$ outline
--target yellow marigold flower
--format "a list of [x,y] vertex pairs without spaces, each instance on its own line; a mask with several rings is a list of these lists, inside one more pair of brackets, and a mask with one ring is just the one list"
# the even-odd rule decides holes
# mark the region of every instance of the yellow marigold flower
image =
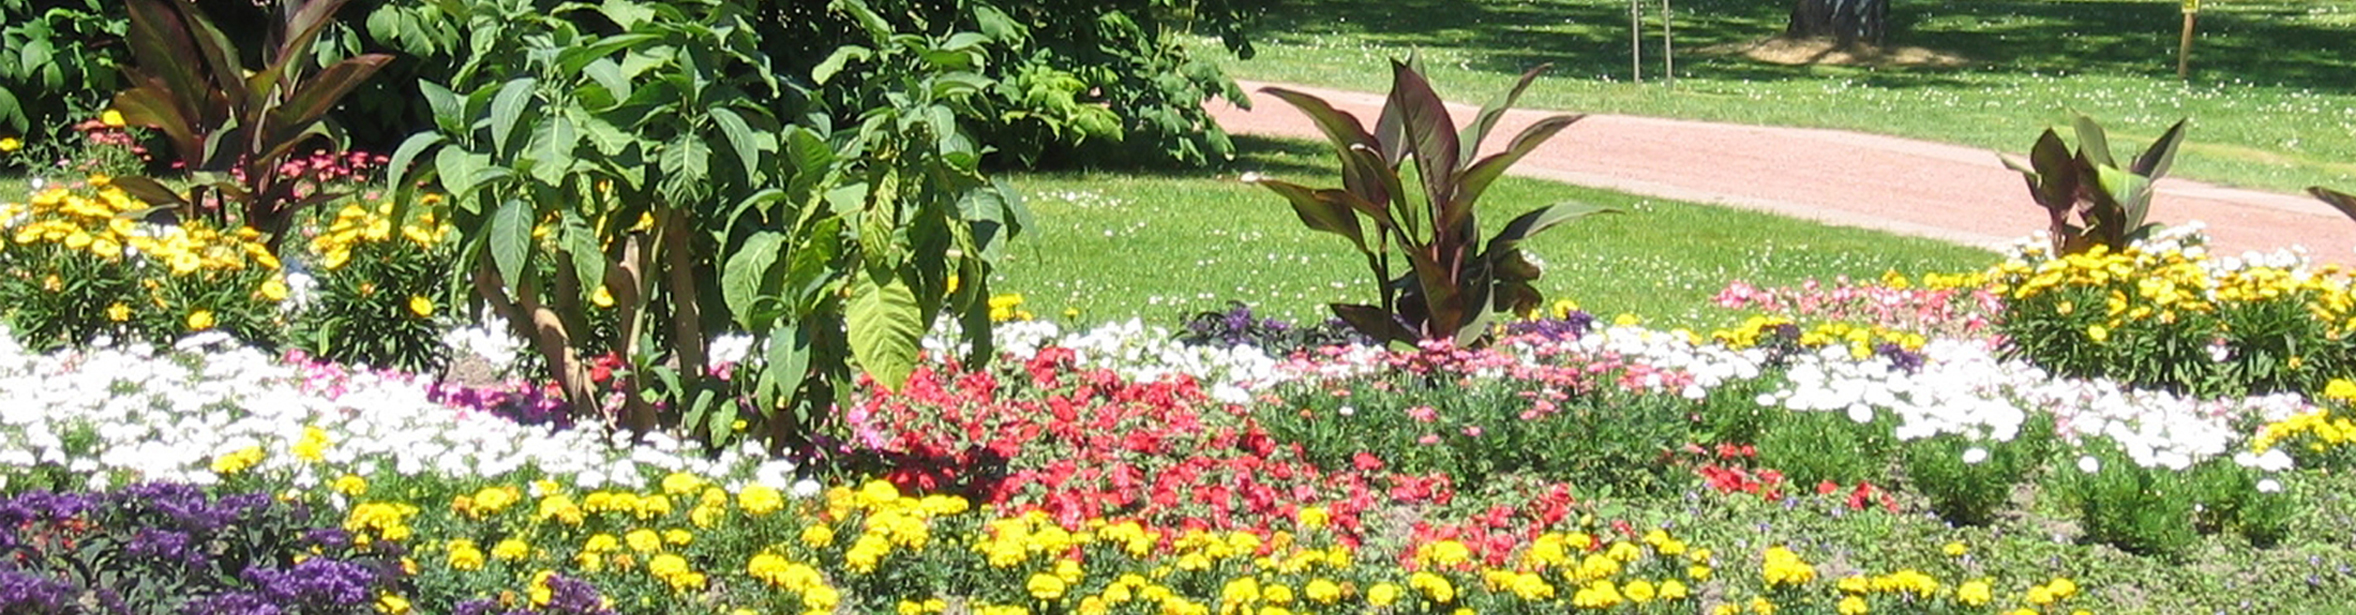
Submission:
[[1328,605],[1336,603],[1343,595],[1342,587],[1329,580],[1320,578],[1309,581],[1304,587],[1303,593],[1309,600]]
[[202,331],[212,329],[217,323],[212,311],[202,309],[191,312],[186,318],[186,325],[190,331]]
[[1943,550],[1945,554],[1951,557],[1960,557],[1968,552],[1968,548],[1966,544],[1960,541],[1953,541],[1945,545]]
[[627,533],[624,538],[624,542],[633,550],[643,553],[649,553],[661,549],[662,542],[660,534],[650,529],[640,528]]
[[805,544],[815,548],[822,548],[832,545],[835,537],[835,532],[831,527],[822,523],[815,523],[803,529],[800,535],[800,540]]
[[602,553],[615,550],[620,547],[620,540],[608,533],[597,533],[585,540],[582,551],[588,553]]
[[273,278],[262,283],[257,292],[265,299],[272,302],[277,302],[285,300],[289,293],[289,288],[281,279]]
[[761,483],[752,483],[744,487],[738,494],[738,505],[747,513],[756,517],[765,516],[781,509],[785,503],[781,493],[773,488]]
[[1748,604],[1751,611],[1759,615],[1771,615],[1776,612],[1777,606],[1771,601],[1763,597],[1753,597]]
[[216,458],[211,465],[211,469],[214,473],[224,476],[234,475],[245,471],[260,463],[266,456],[265,450],[258,446],[250,446]]
[[2089,339],[2097,343],[2102,343],[2108,340],[2109,329],[2103,325],[2099,324],[2087,326],[2086,333]]
[[1837,612],[1841,615],[1863,615],[1870,612],[1868,604],[1859,596],[1852,595],[1842,598],[1837,604]]
[[1668,579],[1661,582],[1658,588],[1659,598],[1665,600],[1680,600],[1689,597],[1689,589],[1687,585],[1676,579]]
[[2057,577],[2048,584],[2049,591],[2058,599],[2066,599],[2075,595],[2080,588],[2070,579],[2066,577]]
[[411,296],[408,301],[408,308],[412,313],[421,318],[431,318],[435,310],[435,305],[433,301],[423,296]]
[[663,541],[667,544],[678,546],[684,546],[692,543],[694,539],[693,533],[683,529],[671,529],[663,532]]
[[353,474],[345,474],[334,481],[330,486],[333,490],[349,497],[358,497],[366,494],[368,487],[368,483],[364,478]]
[[1026,584],[1026,590],[1035,599],[1046,601],[1052,601],[1062,599],[1069,585],[1061,578],[1052,574],[1039,573],[1031,576]]
[[1588,609],[1610,609],[1626,601],[1626,598],[1612,582],[1607,579],[1598,579],[1581,588],[1573,594],[1572,602],[1573,606]]
[[107,308],[106,313],[110,321],[117,322],[125,322],[129,320],[131,316],[131,310],[127,304],[118,301]]
[[1383,582],[1371,586],[1366,593],[1368,604],[1379,608],[1392,606],[1397,603],[1401,595],[1401,588],[1393,583]]
[[1607,549],[1606,554],[1610,558],[1624,563],[1633,562],[1643,556],[1642,549],[1630,542],[1616,542]]
[[456,539],[447,544],[446,553],[449,567],[458,570],[472,571],[481,569],[485,562],[485,555],[477,546],[475,542],[469,539]]
[[1458,592],[1453,584],[1445,577],[1426,571],[1420,571],[1410,575],[1408,586],[1423,593],[1434,602],[1443,603],[1452,603]]
[[519,502],[522,495],[519,489],[511,486],[493,486],[480,489],[472,495],[473,510],[480,514],[496,514]]
[[374,606],[378,612],[393,615],[404,615],[411,612],[412,606],[408,600],[398,595],[387,592],[380,595]]
[[530,546],[522,540],[515,538],[508,538],[495,545],[491,551],[492,557],[502,561],[514,561],[522,559],[530,555]]
[[878,479],[869,481],[863,485],[857,495],[860,505],[872,509],[879,508],[897,501],[901,496],[896,486],[888,481]]
[[1658,590],[1655,585],[1645,580],[1639,579],[1628,582],[1620,588],[1629,601],[1640,604],[1648,602],[1659,596]]
[[1989,583],[1984,580],[1973,580],[1961,584],[1956,591],[1956,599],[1966,605],[1976,607],[1985,606],[1993,600],[1993,592]]
[[1330,521],[1330,514],[1325,508],[1316,506],[1308,506],[1300,509],[1297,516],[1297,520],[1302,527],[1308,529],[1317,529],[1325,527]]

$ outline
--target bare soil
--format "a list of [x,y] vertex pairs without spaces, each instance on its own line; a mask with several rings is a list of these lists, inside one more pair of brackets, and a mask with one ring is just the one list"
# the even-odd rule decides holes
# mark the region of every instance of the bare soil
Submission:
[[1845,45],[1829,39],[1800,39],[1773,37],[1747,43],[1704,47],[1700,53],[1720,55],[1740,55],[1756,61],[1781,65],[1820,65],[1865,66],[1880,68],[1952,68],[1966,65],[1969,60],[1963,56],[1921,47],[1909,46],[1878,46],[1861,43]]

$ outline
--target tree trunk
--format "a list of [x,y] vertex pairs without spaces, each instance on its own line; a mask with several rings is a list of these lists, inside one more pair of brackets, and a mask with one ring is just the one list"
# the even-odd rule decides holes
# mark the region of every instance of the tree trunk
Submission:
[[1794,38],[1834,38],[1844,45],[1861,41],[1874,44],[1883,43],[1887,30],[1889,0],[1795,0],[1785,35]]

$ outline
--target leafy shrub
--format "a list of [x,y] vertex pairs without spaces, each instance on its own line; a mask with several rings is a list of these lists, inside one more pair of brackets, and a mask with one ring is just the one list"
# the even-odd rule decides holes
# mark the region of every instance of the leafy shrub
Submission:
[[107,183],[107,178],[94,176],[88,184],[45,189],[24,203],[0,206],[0,273],[0,301],[13,334],[27,346],[44,350],[89,343],[99,338],[166,343],[192,331],[221,330],[260,346],[274,343],[283,327],[279,306],[288,290],[278,271],[279,264],[250,229],[222,232],[196,220],[176,226],[138,222],[134,216],[150,207]]
[[2356,400],[2356,383],[2345,379],[2334,379],[2323,391],[2323,399],[2315,409],[2263,425],[2250,443],[2252,455],[2284,455],[2295,461],[2296,467],[2334,471],[2356,470],[2356,421],[2349,417],[2350,401]]
[[126,79],[122,69],[129,61],[123,44],[128,24],[124,3],[107,0],[0,0],[0,123],[19,134],[37,135],[51,141],[65,136],[74,119],[95,117],[105,108],[106,96],[121,89]]
[[1995,329],[2007,340],[2007,353],[2062,375],[2087,378],[2103,377],[2138,386],[2205,396],[2321,391],[2329,377],[2356,366],[2356,341],[2346,328],[2352,314],[2348,279],[2292,267],[2247,264],[2229,271],[2202,255],[2187,255],[2180,247],[2163,242],[2115,252],[2099,245],[2083,253],[2054,258],[2035,251],[2001,265],[1993,276],[1996,290],[2007,297],[2008,308]]
[[[1473,346],[1490,333],[1491,312],[1535,313],[1544,300],[1531,283],[1543,273],[1516,244],[1557,224],[1609,209],[1571,202],[1534,209],[1513,219],[1483,245],[1474,208],[1487,187],[1510,166],[1583,116],[1554,116],[1537,121],[1517,135],[1503,151],[1484,157],[1475,156],[1488,133],[1545,66],[1526,72],[1512,89],[1487,105],[1460,135],[1443,102],[1411,64],[1393,61],[1394,85],[1373,131],[1316,96],[1278,88],[1263,90],[1296,106],[1316,122],[1341,160],[1344,188],[1321,190],[1267,178],[1256,182],[1285,197],[1306,227],[1346,238],[1366,260],[1379,298],[1379,305],[1332,305],[1335,314],[1364,334],[1388,344],[1447,339],[1460,346]],[[1413,158],[1423,202],[1415,204],[1400,171]],[[1393,252],[1408,265],[1394,278]]]
[[1986,525],[1994,521],[1999,510],[2006,506],[2014,489],[2028,474],[2042,465],[2051,446],[2054,430],[2049,413],[2031,413],[2031,420],[2021,426],[2018,436],[2008,441],[1970,438],[1952,433],[1904,442],[1902,458],[1906,481],[1930,499],[1931,508],[1945,520],[1958,525]]
[[[437,130],[412,137],[392,157],[397,170],[419,159],[450,196],[432,210],[456,227],[457,273],[473,281],[476,297],[532,344],[577,412],[594,412],[605,398],[585,358],[615,352],[625,361],[619,417],[635,432],[675,426],[715,445],[736,436],[739,418],[773,445],[802,444],[853,385],[852,361],[884,387],[897,387],[913,368],[922,331],[942,311],[962,313],[977,357],[988,357],[988,267],[1025,218],[1009,193],[978,173],[980,151],[954,122],[980,54],[965,36],[908,37],[875,27],[864,61],[907,78],[891,105],[871,108],[846,128],[781,126],[774,111],[789,97],[760,51],[749,5],[731,1],[553,6],[485,0],[435,5],[490,37],[452,77],[448,88],[425,83]],[[755,359],[736,368],[748,377],[719,378],[705,346],[713,333],[731,328],[757,335]],[[610,302],[616,328],[612,347],[595,347],[593,307]],[[951,294],[951,276],[968,281]]]
[[1756,443],[1759,464],[1780,471],[1795,484],[1812,485],[1827,482],[1844,485],[1861,483],[1882,477],[1892,452],[1892,428],[1888,417],[1876,417],[1861,423],[1845,413],[1800,411],[1782,412],[1771,411]]
[[2181,557],[2204,533],[2236,531],[2260,546],[2273,544],[2286,535],[2293,512],[2291,499],[2274,479],[2262,477],[2259,471],[2223,457],[2201,460],[2185,468],[2145,467],[2132,462],[2115,442],[2102,437],[2085,443],[2074,467],[2058,470],[2066,505],[2078,512],[2085,540],[2112,545],[2132,553]]
[[451,229],[427,214],[396,229],[389,219],[390,203],[373,208],[348,204],[309,242],[307,251],[316,267],[311,273],[314,295],[298,309],[289,338],[290,345],[330,361],[430,373],[442,369],[450,359],[435,318],[451,301],[446,275],[454,255],[446,238]]

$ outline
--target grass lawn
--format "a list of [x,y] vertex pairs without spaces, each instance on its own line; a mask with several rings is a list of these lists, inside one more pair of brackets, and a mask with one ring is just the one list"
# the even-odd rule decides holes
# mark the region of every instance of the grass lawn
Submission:
[[2356,0],[2209,2],[2201,14],[2191,80],[2176,80],[2174,58],[2181,19],[2177,3],[2115,0],[1893,2],[1891,45],[1918,46],[1964,59],[1954,68],[1781,66],[1707,48],[1746,44],[1781,32],[1791,3],[1748,0],[1692,0],[1676,3],[1677,88],[1662,86],[1658,24],[1648,26],[1643,84],[1631,83],[1628,4],[1601,0],[1289,0],[1276,6],[1258,27],[1256,56],[1229,62],[1229,73],[1238,77],[1384,92],[1390,77],[1384,59],[1419,50],[1441,92],[1480,92],[1477,103],[1531,66],[1551,62],[1556,69],[1524,98],[1524,106],[1763,124],[1851,129],[2023,152],[2046,125],[2066,126],[2069,109],[2088,113],[2112,129],[2114,141],[2147,142],[2181,117],[2193,120],[2174,175],[2280,191],[2321,184],[2356,190],[2356,55],[2349,42],[2356,31]]
[[[1024,294],[1027,309],[1049,319],[1076,308],[1085,322],[1140,317],[1163,325],[1236,299],[1286,317],[1324,319],[1328,302],[1373,303],[1370,274],[1345,240],[1303,228],[1281,197],[1236,179],[1241,172],[1255,171],[1315,186],[1339,185],[1338,168],[1322,145],[1304,141],[1242,139],[1239,162],[1224,170],[1187,174],[1148,175],[1104,173],[1029,174],[1013,178],[1036,217],[1036,226],[1016,242],[995,291]],[[1713,206],[1646,198],[1537,180],[1508,178],[1488,192],[1481,209],[1482,233],[1491,233],[1512,216],[1538,206],[1574,199],[1619,208],[1627,213],[1576,220],[1526,242],[1548,265],[1539,287],[1550,298],[1568,297],[1597,314],[1636,313],[1662,325],[1717,326],[1739,318],[1708,303],[1728,280],[1789,284],[1809,277],[1876,276],[1892,269],[1910,274],[1980,270],[1996,258],[1986,250]]]

